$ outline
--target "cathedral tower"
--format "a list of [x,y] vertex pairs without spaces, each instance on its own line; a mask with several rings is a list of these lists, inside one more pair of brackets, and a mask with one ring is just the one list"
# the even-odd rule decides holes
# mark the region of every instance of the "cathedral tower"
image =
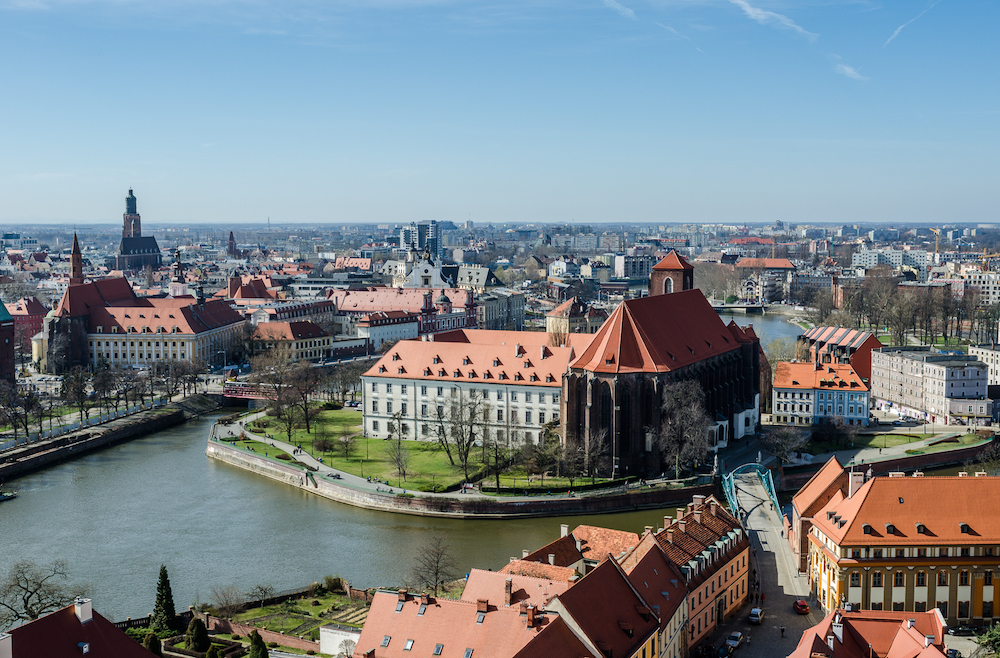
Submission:
[[130,187],[126,202],[126,211],[123,217],[123,229],[122,238],[137,237],[141,237],[141,223],[140,216],[137,212],[137,201]]
[[69,285],[74,286],[83,284],[85,280],[83,274],[82,256],[76,233],[74,231],[73,245],[71,255],[71,275]]

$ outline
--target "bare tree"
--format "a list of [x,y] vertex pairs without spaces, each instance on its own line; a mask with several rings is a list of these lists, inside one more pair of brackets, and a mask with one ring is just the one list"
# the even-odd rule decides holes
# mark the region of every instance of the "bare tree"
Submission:
[[798,451],[808,443],[808,434],[801,429],[790,427],[779,427],[767,432],[762,438],[762,442],[766,449],[774,455],[782,464],[787,463],[791,454]]
[[344,452],[344,458],[349,461],[350,455],[356,444],[356,435],[348,428],[344,428],[344,431],[338,436],[337,441],[340,447]]
[[412,578],[416,584],[431,587],[435,596],[442,585],[455,577],[455,570],[456,566],[450,545],[439,535],[435,535],[426,541],[419,549],[411,571]]
[[601,471],[606,469],[607,464],[610,453],[610,445],[608,428],[597,429],[592,427],[585,433],[582,448],[582,466],[584,474],[590,477],[593,484]]
[[684,381],[670,384],[664,387],[663,392],[659,441],[664,457],[673,463],[676,478],[680,479],[682,461],[703,459],[707,454],[707,434],[710,424],[710,420],[705,410],[705,395],[699,383],[695,381]]
[[408,447],[403,443],[404,431],[404,426],[401,421],[402,417],[401,412],[396,412],[389,423],[387,455],[389,461],[395,468],[398,476],[405,482],[410,455]]
[[70,584],[66,561],[59,560],[47,565],[39,565],[28,560],[22,560],[13,565],[4,579],[0,583],[0,628],[8,628],[18,623],[37,619],[41,616],[65,606],[84,593],[83,586]]
[[351,658],[356,647],[356,641],[349,639],[344,639],[338,647],[338,658]]
[[299,362],[292,367],[288,373],[287,384],[290,391],[294,393],[295,400],[305,424],[306,432],[310,434],[310,420],[312,416],[311,399],[319,388],[321,380],[318,370],[306,362]]
[[251,588],[249,592],[244,597],[249,600],[256,600],[258,603],[258,607],[263,607],[264,600],[268,599],[274,596],[275,588],[270,585],[259,583]]
[[79,367],[75,367],[63,376],[61,390],[61,396],[68,403],[78,408],[81,424],[83,423],[86,404],[88,396],[87,389],[89,382],[89,375],[86,370],[78,366]]
[[211,594],[215,609],[221,617],[229,618],[241,611],[245,606],[247,597],[234,586],[219,587],[213,586],[211,590]]
[[464,395],[462,390],[455,388],[450,402],[440,416],[439,442],[442,442],[453,465],[452,451],[463,469],[465,480],[469,480],[469,469],[472,452],[477,440],[483,440],[491,409],[479,390],[469,391]]

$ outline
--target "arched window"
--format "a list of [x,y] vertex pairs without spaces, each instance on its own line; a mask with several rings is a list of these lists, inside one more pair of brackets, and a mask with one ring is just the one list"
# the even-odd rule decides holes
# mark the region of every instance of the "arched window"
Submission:
[[673,280],[669,277],[664,278],[663,291],[664,294],[669,294],[673,292]]

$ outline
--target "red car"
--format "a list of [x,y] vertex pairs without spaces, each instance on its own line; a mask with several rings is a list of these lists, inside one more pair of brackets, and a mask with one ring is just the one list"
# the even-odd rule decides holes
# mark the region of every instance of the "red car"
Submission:
[[803,600],[796,600],[793,605],[794,610],[799,614],[809,614],[809,607],[807,602]]

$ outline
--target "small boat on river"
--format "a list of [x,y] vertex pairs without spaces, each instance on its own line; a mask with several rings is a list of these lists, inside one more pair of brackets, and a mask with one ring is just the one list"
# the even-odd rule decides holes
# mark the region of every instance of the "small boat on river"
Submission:
[[12,499],[17,497],[17,493],[12,491],[0,491],[0,502]]

